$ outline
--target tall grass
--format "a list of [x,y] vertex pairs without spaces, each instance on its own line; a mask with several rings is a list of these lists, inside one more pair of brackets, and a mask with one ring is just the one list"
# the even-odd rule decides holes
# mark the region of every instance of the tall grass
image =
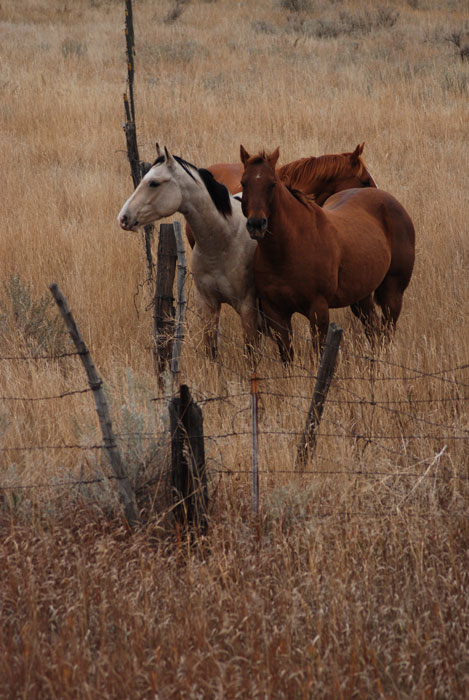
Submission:
[[[155,141],[200,166],[238,159],[240,142],[250,151],[280,147],[282,163],[302,156],[346,151],[365,141],[365,161],[380,186],[394,194],[409,211],[417,231],[416,265],[394,342],[372,354],[358,322],[347,309],[330,313],[344,328],[344,339],[314,461],[303,475],[293,475],[296,447],[313,387],[316,366],[304,318],[294,319],[296,363],[289,373],[279,365],[275,345],[267,340],[259,374],[276,379],[261,381],[260,424],[261,515],[254,520],[250,513],[249,362],[242,356],[240,319],[227,308],[222,313],[219,364],[208,361],[201,352],[200,323],[190,301],[181,376],[198,399],[227,398],[203,404],[211,498],[211,526],[205,539],[191,544],[170,532],[161,506],[143,532],[130,536],[121,524],[111,484],[97,480],[109,473],[97,450],[37,449],[41,445],[93,446],[100,441],[89,393],[49,401],[25,401],[87,387],[78,360],[0,360],[0,485],[12,487],[0,492],[0,698],[389,697],[460,698],[469,694],[467,573],[468,511],[467,405],[468,363],[467,135],[469,67],[447,37],[468,31],[465,2],[453,0],[442,9],[434,0],[375,2],[154,2],[142,0],[133,7],[136,38],[136,112],[141,157],[151,161]],[[151,321],[143,245],[138,235],[120,231],[115,217],[132,188],[122,125],[126,71],[123,3],[107,0],[41,3],[24,0],[0,6],[0,72],[2,231],[0,239],[0,358],[60,352],[64,342],[44,298],[49,283],[59,282],[105,381],[116,429],[135,481],[166,467],[165,405],[152,370]],[[155,482],[154,498],[164,503],[164,482]],[[91,483],[72,487],[63,484],[71,480]]]

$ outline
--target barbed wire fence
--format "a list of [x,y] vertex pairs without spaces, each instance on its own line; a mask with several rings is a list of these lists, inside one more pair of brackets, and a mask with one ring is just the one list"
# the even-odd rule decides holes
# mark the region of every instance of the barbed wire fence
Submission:
[[[347,352],[347,360],[356,362],[356,370],[348,374],[340,370],[333,378],[334,395],[327,399],[328,406],[336,409],[335,413],[328,413],[315,423],[313,442],[318,439],[333,444],[347,443],[358,456],[371,447],[388,458],[386,469],[365,469],[360,466],[360,459],[350,462],[329,453],[304,454],[305,438],[316,416],[308,386],[319,378],[312,373],[310,366],[297,358],[287,370],[282,366],[275,352],[264,346],[261,363],[270,369],[248,371],[246,362],[234,366],[224,353],[210,365],[230,378],[230,387],[221,394],[211,393],[206,389],[183,386],[185,406],[197,404],[200,410],[200,421],[189,433],[184,411],[176,413],[170,429],[170,440],[173,445],[179,442],[179,457],[172,458],[185,473],[173,479],[173,509],[187,520],[188,502],[198,494],[203,494],[201,509],[202,529],[206,528],[208,503],[207,473],[213,485],[215,479],[247,478],[252,482],[252,511],[258,513],[263,490],[283,478],[326,476],[373,480],[382,479],[407,481],[407,490],[402,497],[403,504],[424,479],[431,477],[433,481],[469,481],[468,464],[463,461],[456,467],[444,469],[437,468],[452,444],[462,444],[462,454],[468,454],[469,429],[464,427],[462,418],[469,384],[463,381],[469,362],[430,371],[372,355]],[[197,319],[197,310],[188,304],[182,291],[190,279],[179,257],[178,306],[180,310],[176,321],[171,311],[173,328],[164,325],[164,339],[175,351],[170,354],[164,349],[167,366],[162,372],[167,374],[162,395],[154,397],[155,406],[160,403],[166,408],[183,396],[179,385],[181,348],[207,363],[203,347],[188,334],[184,335],[183,313],[192,314],[192,320]],[[160,436],[150,431],[122,434],[91,444],[35,444],[0,447],[1,454],[30,451],[41,452],[61,450],[102,451],[117,448],[117,443],[135,440],[154,440]],[[59,479],[53,483],[0,484],[0,492],[57,487],[71,488],[113,480],[119,489],[129,481],[123,465],[120,471],[90,479]],[[65,401],[100,388],[100,380],[95,378],[89,386],[35,397],[16,395],[0,396],[0,402],[30,402]],[[231,418],[231,429],[203,430],[202,412],[219,404]],[[69,361],[77,357],[83,358],[83,350],[53,355],[7,355],[0,358],[1,362]],[[231,346],[233,356],[246,355],[242,339],[219,331],[219,339],[225,351]],[[426,380],[444,388],[446,393],[437,392],[427,397],[413,397],[413,386]],[[408,396],[380,398],[377,386],[390,382],[402,388]],[[441,407],[457,407],[458,425],[439,418]],[[241,446],[239,464],[230,464],[225,455],[237,440]],[[379,415],[391,416],[397,427],[395,431],[383,432],[379,427]],[[279,457],[275,462],[265,456],[276,440]],[[285,458],[285,444],[290,452],[296,451],[296,462]],[[138,514],[132,510],[126,517],[130,523],[138,523]],[[358,412],[351,423],[343,414],[350,410]],[[356,384],[364,381],[369,392],[358,392]],[[285,415],[298,427],[282,426]],[[185,491],[174,485],[182,480],[189,484]],[[197,463],[199,477],[193,478],[193,463]],[[414,446],[420,444],[426,446],[426,455]],[[291,387],[299,379],[301,392]],[[210,426],[216,425],[216,416],[210,415]],[[197,512],[198,505],[191,504],[189,512]],[[271,408],[280,404],[280,410],[274,415]],[[387,373],[379,373],[380,366],[387,368]],[[421,411],[430,407],[431,415]],[[290,462],[294,464],[290,469],[284,467]]]

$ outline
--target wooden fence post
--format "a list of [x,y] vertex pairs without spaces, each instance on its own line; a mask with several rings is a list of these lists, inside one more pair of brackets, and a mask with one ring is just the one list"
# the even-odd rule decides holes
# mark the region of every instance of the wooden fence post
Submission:
[[176,380],[179,369],[179,365],[182,348],[182,344],[184,337],[184,328],[186,305],[185,285],[187,273],[184,240],[182,234],[180,223],[176,220],[173,224],[177,253],[177,305],[176,326],[172,356],[171,361],[171,372],[173,377],[173,381]]
[[329,326],[326,341],[322,354],[317,378],[310,407],[308,413],[304,432],[298,447],[296,463],[296,469],[300,470],[304,469],[309,455],[313,455],[317,440],[317,433],[322,415],[327,395],[335,369],[339,347],[343,330],[333,322]]
[[[125,0],[125,27],[126,45],[128,96],[125,92],[123,96],[126,120],[123,126],[126,139],[127,153],[134,189],[139,184],[149,164],[140,161],[137,139],[134,96],[134,82],[135,66],[134,62],[135,48],[132,7],[132,0]],[[154,289],[154,267],[152,249],[154,226],[151,224],[144,226],[144,242],[148,276],[147,279],[150,285],[150,295],[153,299]],[[154,366],[156,372],[157,366],[156,344],[157,330],[154,321],[155,346],[153,350]]]
[[207,528],[208,496],[203,435],[203,421],[201,408],[192,401],[189,389],[186,385],[181,385],[179,397],[173,398],[169,405],[172,453],[171,468],[171,483],[176,504],[174,510],[176,520],[184,526],[193,526],[200,532],[205,532]]
[[173,224],[160,224],[157,260],[157,273],[154,306],[154,323],[156,331],[155,348],[158,373],[160,380],[164,371],[171,363],[175,324],[175,315],[173,289],[177,257],[176,242],[173,228]]
[[66,325],[68,331],[75,345],[87,375],[89,385],[93,392],[106,452],[117,480],[118,491],[128,523],[133,529],[139,522],[138,512],[134,493],[125,469],[123,460],[114,435],[107,401],[102,386],[102,381],[97,372],[86,344],[82,337],[64,297],[55,283],[50,286],[50,290],[57,304]]

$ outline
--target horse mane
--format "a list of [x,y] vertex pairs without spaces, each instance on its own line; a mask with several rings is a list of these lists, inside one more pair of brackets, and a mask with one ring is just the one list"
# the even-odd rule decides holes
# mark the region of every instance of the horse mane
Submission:
[[315,199],[314,195],[307,195],[302,191],[291,186],[283,182],[287,189],[300,203],[309,208],[311,208],[311,203],[315,203]]
[[197,170],[215,206],[219,212],[221,214],[226,218],[232,214],[232,209],[230,195],[228,190],[223,184],[216,180],[211,172],[206,169],[202,168]]
[[[320,180],[326,182],[337,178],[345,174],[349,167],[348,154],[335,154],[333,155],[324,155],[317,157],[302,158],[291,163],[281,166],[278,170],[278,175],[282,181],[287,180],[290,186],[298,188],[303,180],[310,181],[314,179]],[[359,156],[360,169],[358,175],[360,175],[364,166],[363,162]]]
[[[232,214],[230,195],[226,187],[215,179],[211,172],[203,168],[199,169],[193,164],[178,156],[172,155],[177,162],[194,181],[196,181],[192,171],[194,170],[198,173],[208,192],[217,210],[226,218]],[[164,163],[166,159],[164,155],[160,155],[151,166]]]

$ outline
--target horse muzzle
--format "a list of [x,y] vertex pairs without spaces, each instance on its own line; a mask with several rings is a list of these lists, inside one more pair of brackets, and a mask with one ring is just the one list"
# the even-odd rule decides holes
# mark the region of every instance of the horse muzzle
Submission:
[[121,228],[127,231],[136,231],[139,224],[138,220],[133,221],[129,219],[129,217],[125,214],[121,213],[118,217],[118,221]]
[[262,240],[264,237],[267,230],[268,222],[267,218],[263,217],[251,217],[247,219],[246,226],[249,234],[252,239],[257,240]]

